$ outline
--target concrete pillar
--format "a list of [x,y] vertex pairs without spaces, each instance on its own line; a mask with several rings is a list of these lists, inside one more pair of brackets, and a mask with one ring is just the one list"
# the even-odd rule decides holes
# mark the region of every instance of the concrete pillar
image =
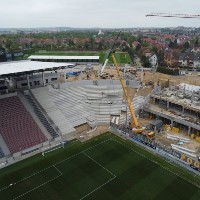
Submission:
[[[63,74],[64,72],[64,81],[66,84],[67,79],[66,78],[66,71],[68,70],[64,69],[63,72],[64,70]],[[82,76],[82,75],[81,74],[81,76]],[[81,79],[82,79],[82,78],[81,77]]]
[[172,119],[171,122],[171,124],[170,125],[172,129],[174,123]]
[[153,97],[153,103],[155,106],[155,97]]
[[169,109],[169,101],[167,101],[167,109]]
[[81,81],[83,76],[82,68],[81,66]]
[[195,101],[194,100],[194,92],[193,90],[191,98],[191,102]]
[[188,133],[189,135],[191,131],[191,127],[188,127]]
[[44,72],[43,70],[42,75],[43,87],[45,87],[45,81]]
[[4,83],[7,87],[6,77],[4,77]]
[[184,114],[185,109],[186,108],[182,107],[182,114]]
[[[4,83],[7,88],[8,88],[8,86],[6,80],[6,76],[4,79]],[[8,89],[6,89],[6,93],[8,93]]]
[[30,89],[30,84],[29,79],[29,75],[27,73],[27,79],[28,89]]

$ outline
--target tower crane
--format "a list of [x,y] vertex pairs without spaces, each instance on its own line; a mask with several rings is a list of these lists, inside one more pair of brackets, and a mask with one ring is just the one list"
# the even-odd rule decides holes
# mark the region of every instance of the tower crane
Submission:
[[184,18],[199,18],[200,20],[200,15],[196,15],[184,14],[178,14],[164,13],[149,13],[151,14],[147,14],[146,17],[158,16],[159,17],[168,17],[171,18],[169,17]]

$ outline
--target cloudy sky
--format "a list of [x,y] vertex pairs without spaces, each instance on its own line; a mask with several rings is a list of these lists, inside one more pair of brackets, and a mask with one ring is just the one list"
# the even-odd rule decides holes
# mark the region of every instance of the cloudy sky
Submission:
[[165,13],[196,14],[200,14],[200,0],[1,0],[0,5],[0,11],[1,15],[0,24],[0,28],[21,27],[56,27],[99,27],[111,28],[136,27],[161,27],[184,26],[200,27],[200,19],[189,19],[167,18],[152,17],[146,18],[145,15],[152,12],[156,13],[161,12]]

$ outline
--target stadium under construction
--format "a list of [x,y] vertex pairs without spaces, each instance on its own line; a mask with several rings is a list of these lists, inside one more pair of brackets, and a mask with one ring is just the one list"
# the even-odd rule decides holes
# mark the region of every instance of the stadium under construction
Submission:
[[[100,64],[96,69],[90,66],[74,66],[73,64],[50,62],[28,61],[15,62],[0,64],[0,118],[1,122],[0,127],[0,167],[2,168],[36,154],[54,149],[73,139],[78,138],[81,142],[85,140],[108,130],[117,134],[124,135],[129,139],[151,148],[156,151],[168,156],[200,172],[200,165],[199,161],[200,151],[200,103],[200,87],[184,84],[163,87],[162,85],[151,86],[147,86],[135,77],[131,79],[123,74],[125,85],[130,91],[134,91],[130,101],[136,116],[141,125],[150,130],[149,134],[155,133],[155,137],[150,138],[140,134],[138,132],[134,133],[127,127],[132,118],[132,114],[128,107],[126,97],[121,84],[117,77],[102,79],[98,76],[93,79],[90,78],[92,73],[98,74]],[[146,95],[140,96],[138,91],[146,87],[151,87],[152,91]],[[79,78],[74,81],[70,81],[68,74],[72,74]]]

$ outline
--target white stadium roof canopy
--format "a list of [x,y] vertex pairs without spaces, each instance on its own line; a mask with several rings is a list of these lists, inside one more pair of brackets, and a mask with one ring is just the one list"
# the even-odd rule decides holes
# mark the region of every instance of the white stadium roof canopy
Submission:
[[44,70],[44,71],[48,69],[48,70],[54,68],[59,68],[71,65],[73,65],[74,64],[65,63],[47,62],[29,61],[17,61],[15,62],[6,62],[0,63],[0,76],[5,75],[21,73],[26,72],[30,72],[35,71]]
[[66,60],[99,60],[99,56],[57,56],[41,55],[30,55],[32,56],[28,57],[29,60],[34,59],[51,59]]

